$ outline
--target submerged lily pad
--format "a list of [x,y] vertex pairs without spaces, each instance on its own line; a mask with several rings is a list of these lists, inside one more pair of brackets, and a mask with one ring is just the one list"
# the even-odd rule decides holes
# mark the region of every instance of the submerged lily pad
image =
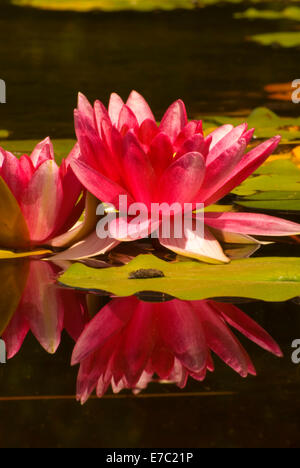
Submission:
[[[218,297],[241,297],[271,301],[284,301],[300,295],[300,258],[256,258],[237,260],[225,265],[210,265],[193,261],[189,261],[177,263],[168,263],[152,255],[140,255],[125,266],[98,270],[93,269],[81,264],[73,264],[68,271],[61,276],[60,282],[69,287],[87,290],[105,291],[118,296],[129,296],[144,291],[151,291],[165,293],[183,300],[197,300]],[[134,272],[142,269],[147,270],[152,269],[160,271],[165,275],[160,278],[130,279],[130,275]]]
[[300,21],[300,8],[296,6],[294,7],[287,7],[280,11],[270,10],[272,9],[266,10],[259,10],[254,8],[250,8],[243,12],[239,12],[234,15],[234,17],[240,19],[240,18],[253,19],[265,19],[269,20],[286,19],[296,21]]
[[246,121],[251,129],[251,127],[255,127],[255,136],[258,138],[270,138],[278,134],[282,136],[283,140],[293,140],[300,139],[300,117],[298,118],[280,117],[267,108],[261,107],[253,110],[248,118],[240,117],[214,116],[209,116],[204,118],[204,128],[210,128],[225,124],[238,125]]
[[251,36],[249,39],[260,44],[267,46],[273,45],[277,45],[288,48],[291,47],[296,47],[300,46],[300,34],[299,30],[294,32],[287,32],[265,33]]
[[287,160],[277,160],[263,166],[251,177],[231,192],[240,197],[236,202],[238,205],[249,208],[268,210],[279,210],[300,211],[300,170],[291,162]]

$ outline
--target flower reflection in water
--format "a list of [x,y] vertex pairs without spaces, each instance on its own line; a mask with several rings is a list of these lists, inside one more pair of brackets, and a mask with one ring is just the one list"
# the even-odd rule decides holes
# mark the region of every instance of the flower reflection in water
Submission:
[[31,260],[28,265],[26,284],[19,304],[2,336],[6,344],[7,350],[7,356],[10,360],[18,351],[30,329],[34,335],[44,349],[50,353],[55,353],[60,343],[62,330],[65,329],[74,340],[78,339],[88,319],[87,309],[85,305],[85,295],[79,293],[71,290],[60,289],[55,283],[57,275],[62,272],[62,268],[49,262],[38,260]]
[[[95,389],[99,397],[103,396],[111,384],[114,393],[130,388],[136,393],[146,388],[151,381],[158,380],[177,384],[181,388],[185,387],[189,376],[198,381],[204,381],[207,372],[215,370],[211,350],[244,378],[249,374],[255,375],[255,369],[248,354],[232,332],[230,326],[236,329],[264,349],[278,356],[282,355],[281,350],[272,337],[247,315],[234,305],[210,300],[194,301],[184,301],[170,298],[163,295],[150,295],[150,299],[158,302],[147,302],[144,294],[142,300],[135,296],[123,298],[112,298],[99,312],[99,305],[103,301],[101,296],[89,295],[70,289],[63,289],[56,284],[57,277],[64,269],[65,265],[58,266],[50,262],[38,260],[30,260],[24,263],[2,263],[1,278],[5,276],[5,272],[15,280],[18,271],[20,276],[16,282],[21,289],[19,304],[13,303],[11,310],[11,317],[2,335],[6,344],[8,360],[17,354],[20,349],[28,332],[31,331],[44,349],[50,353],[55,353],[60,343],[63,329],[76,341],[71,364],[80,364],[77,385],[77,397],[83,404]],[[10,282],[3,282],[5,290]],[[6,315],[2,306],[1,315]],[[13,298],[12,291],[7,292]]]
[[200,381],[204,381],[207,371],[214,371],[214,366],[211,351],[217,354],[222,360],[243,377],[249,374],[255,375],[255,369],[248,354],[233,334],[228,325],[235,328],[261,347],[278,356],[282,356],[280,348],[265,330],[234,305],[212,301],[185,301],[174,299],[167,302],[156,303],[144,302],[135,297],[113,299],[108,305],[104,306],[86,327],[77,342],[72,357],[72,365],[80,363],[77,387],[77,398],[84,404],[96,387],[98,397],[102,397],[110,385],[115,393],[125,388],[138,392],[147,387],[148,383],[156,376],[161,380],[172,382],[182,388],[186,385],[188,376]]

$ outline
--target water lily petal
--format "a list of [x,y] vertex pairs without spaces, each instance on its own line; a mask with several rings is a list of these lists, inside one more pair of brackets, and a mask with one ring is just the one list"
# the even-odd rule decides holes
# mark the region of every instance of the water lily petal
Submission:
[[0,238],[0,242],[3,247],[13,249],[27,249],[30,245],[30,237],[28,227],[23,214],[17,201],[1,176],[0,178],[0,217],[1,221]]
[[206,171],[205,178],[196,198],[199,201],[203,202],[208,199],[224,185],[224,181],[229,175],[242,158],[244,154],[246,147],[246,142],[242,137],[240,140],[228,148],[219,156],[213,160],[210,164],[206,165]]
[[166,202],[170,204],[178,202],[182,204],[191,202],[199,191],[201,185],[205,175],[205,164],[203,156],[199,153],[195,152],[191,152],[184,155],[170,165],[161,177],[158,189],[158,200],[161,202]]
[[205,141],[203,135],[199,134],[195,134],[190,138],[186,140],[183,144],[178,150],[174,159],[176,160],[178,159],[185,154],[191,152],[197,152],[203,154],[203,150],[205,145]]
[[111,221],[110,220],[108,229],[109,231],[110,237],[123,242],[127,242],[144,238],[148,237],[152,233],[158,229],[160,225],[160,220],[152,220],[148,217],[142,220],[137,220],[133,217],[120,217]]
[[108,111],[112,124],[116,126],[118,125],[120,113],[123,106],[124,106],[124,102],[118,94],[114,93],[112,93],[110,97],[108,109]]
[[171,105],[166,112],[162,119],[160,126],[160,131],[165,133],[168,135],[172,142],[174,142],[181,131],[186,126],[188,122],[186,110],[184,103],[180,99]]
[[[19,202],[22,196],[22,193],[28,183],[29,178],[25,175],[24,177],[20,162],[15,156],[8,152],[5,152],[5,154],[2,165],[1,175],[5,181],[14,196]],[[30,175],[32,172],[30,170]]]
[[180,255],[190,257],[210,263],[229,263],[229,258],[224,253],[219,243],[211,233],[208,228],[204,227],[204,235],[198,235],[190,230],[186,229],[184,237],[178,239],[171,235],[170,238],[159,238],[160,243],[165,247],[175,252]]
[[35,242],[42,242],[47,240],[55,230],[59,221],[58,217],[63,203],[63,189],[59,169],[54,160],[48,160],[41,164],[34,174],[23,194],[20,204],[29,229],[31,240]]
[[136,117],[132,110],[126,105],[123,105],[123,106],[120,112],[119,119],[117,127],[123,136],[127,133],[128,130],[138,128],[138,122]]
[[101,136],[102,130],[102,124],[103,120],[110,122],[110,120],[108,112],[103,103],[98,100],[96,100],[94,104],[94,114],[95,120],[99,135]]
[[119,205],[119,195],[127,195],[129,203],[133,203],[133,199],[126,190],[115,182],[109,179],[99,172],[90,167],[82,161],[76,160],[71,163],[71,166],[76,175],[84,187],[88,190],[97,198],[103,202],[113,204],[117,208]]
[[54,151],[52,143],[49,137],[48,137],[42,141],[36,145],[36,146],[31,154],[30,158],[35,168],[36,167],[37,167],[45,161],[50,160],[54,160]]
[[211,227],[234,233],[241,234],[268,236],[287,236],[300,234],[300,224],[289,221],[271,216],[255,213],[227,212],[229,213],[205,213],[205,224]]
[[211,150],[215,147],[217,143],[221,140],[230,132],[234,129],[233,125],[227,124],[222,126],[221,126],[216,129],[209,134],[212,138],[210,149]]
[[80,93],[78,93],[78,106],[77,106],[79,111],[84,117],[88,119],[91,124],[94,122],[94,113],[93,108],[89,101],[84,94]]
[[60,260],[76,260],[83,259],[104,254],[112,249],[120,243],[115,239],[108,237],[105,239],[99,239],[96,232],[93,232],[83,240],[73,245],[68,249],[51,257],[51,260],[55,261]]
[[244,156],[239,163],[225,179],[223,185],[210,195],[204,201],[206,205],[212,204],[221,199],[253,173],[269,156],[277,147],[281,139],[281,136],[277,136],[259,145],[245,155]]
[[160,177],[167,168],[173,161],[173,157],[174,151],[173,146],[170,139],[167,135],[163,133],[159,133],[152,141],[149,149],[148,156],[155,171],[157,177]]
[[[49,245],[53,247],[68,247],[82,240],[90,234],[96,228],[97,220],[97,215],[96,213],[99,202],[91,193],[87,192],[85,199],[83,198],[81,202],[78,203],[81,205],[83,201],[85,203],[84,222],[78,222],[71,230],[66,230],[61,234],[55,237],[49,241]],[[81,206],[79,206],[79,212],[83,212]]]
[[147,119],[145,120],[144,120],[140,126],[138,131],[138,135],[139,139],[143,145],[145,145],[149,146],[152,142],[158,133],[159,131],[157,124],[153,120]]
[[203,137],[202,121],[200,121],[194,120],[187,123],[187,124],[179,134],[174,143],[174,144],[175,151],[178,151],[184,143],[187,140],[191,138],[196,134],[202,135]]
[[139,124],[140,126],[145,119],[149,119],[155,122],[155,119],[153,114],[148,104],[144,98],[140,94],[135,91],[132,91],[127,101],[126,105],[132,110],[136,117]]
[[129,132],[126,137],[124,142],[125,144],[125,151],[123,163],[125,171],[124,176],[126,180],[126,185],[133,196],[137,201],[145,203],[149,207],[152,200],[152,193],[155,187],[156,179],[155,173],[150,160],[141,147],[133,133]]
[[222,154],[228,150],[240,140],[243,135],[247,130],[247,125],[248,124],[244,123],[232,129],[231,131],[227,132],[227,127],[224,131],[225,135],[211,148],[207,158],[207,165],[211,164],[215,159],[220,158]]

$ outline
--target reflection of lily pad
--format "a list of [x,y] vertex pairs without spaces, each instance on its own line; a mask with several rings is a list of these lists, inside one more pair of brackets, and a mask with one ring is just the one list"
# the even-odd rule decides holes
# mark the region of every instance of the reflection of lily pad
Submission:
[[[280,134],[284,140],[291,140],[300,139],[300,118],[280,117],[268,109],[261,107],[261,108],[254,109],[246,120],[249,126],[255,128],[255,136],[259,138],[270,138],[278,134]],[[245,121],[245,118],[237,118],[222,116],[209,116],[204,118],[205,122],[204,128],[212,128],[210,127],[231,123],[229,124],[237,125]]]
[[250,177],[232,192],[240,197],[236,203],[241,206],[249,208],[268,210],[282,210],[300,211],[300,171],[292,162],[284,160],[278,160],[267,164],[259,169],[252,177]]
[[300,8],[296,6],[294,7],[287,7],[280,11],[271,10],[259,10],[254,8],[250,8],[243,12],[239,12],[235,14],[235,18],[258,19],[266,19],[270,20],[285,19],[297,21],[300,21]]
[[266,46],[273,45],[279,45],[287,48],[292,47],[296,47],[300,46],[300,31],[294,32],[286,32],[266,33],[255,35],[250,37],[251,40]]
[[[284,301],[300,295],[300,258],[257,258],[237,260],[225,265],[208,265],[203,263],[191,261],[176,263],[167,263],[151,255],[140,255],[128,264],[124,266],[102,270],[96,270],[80,264],[75,264],[59,279],[63,284],[70,287],[89,290],[104,290],[119,296],[127,296],[144,291],[162,292],[184,300],[197,300],[218,297],[244,297],[269,301]],[[141,269],[154,269],[163,272],[164,277],[147,279],[128,279],[131,273]]]
[[0,278],[0,292],[1,296],[0,319],[0,337],[7,326],[11,318],[16,310],[22,296],[26,284],[29,264],[24,261],[1,261]]
[[[9,151],[16,155],[26,154],[30,154],[39,141],[37,140],[8,140],[2,142],[0,138],[0,147],[4,148],[7,151]],[[60,163],[63,157],[67,156],[73,147],[75,145],[76,141],[69,139],[60,139],[56,140],[52,140],[54,147],[55,154],[57,163]]]
[[8,130],[0,129],[0,139],[5,139],[9,137],[10,133]]
[[54,10],[92,11],[93,10],[115,11],[122,10],[135,10],[146,11],[158,9],[171,10],[175,8],[186,8],[191,9],[195,7],[195,1],[191,0],[114,0],[84,0],[86,1],[78,0],[12,0],[12,3],[21,6],[28,6],[45,9]]
[[6,250],[0,250],[0,260],[4,260],[22,258],[31,257],[42,256],[46,256],[53,253],[52,251],[48,250],[40,250],[23,252],[19,252],[17,253],[12,251]]
[[[51,10],[93,11],[94,10],[113,11],[128,10],[149,11],[158,9],[169,10],[177,8],[193,9],[198,6],[201,7],[214,5],[220,3],[240,4],[244,2],[244,0],[83,0],[11,0],[12,4],[20,6],[27,6]],[[248,0],[252,3],[258,3],[262,0]],[[270,2],[275,0],[265,0],[264,3]],[[298,0],[290,0],[294,2]]]

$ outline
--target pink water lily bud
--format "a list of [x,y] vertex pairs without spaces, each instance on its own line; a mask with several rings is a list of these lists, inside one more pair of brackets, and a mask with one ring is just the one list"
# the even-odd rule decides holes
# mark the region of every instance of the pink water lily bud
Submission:
[[163,303],[154,303],[144,302],[135,297],[114,299],[97,314],[86,327],[77,341],[73,352],[72,361],[74,365],[80,363],[77,385],[77,397],[83,404],[95,389],[99,398],[103,396],[111,384],[114,393],[130,388],[135,392],[142,391],[155,377],[173,383],[182,388],[186,385],[188,377],[201,381],[205,379],[207,371],[213,372],[214,368],[212,352],[219,356],[224,362],[243,377],[256,372],[249,356],[228,325],[236,329],[262,348],[278,356],[282,356],[280,348],[267,332],[247,315],[234,305],[210,300],[194,301],[171,300]]
[[[184,104],[180,99],[171,105],[158,125],[148,104],[140,94],[133,90],[125,104],[118,94],[112,94],[108,108],[98,101],[92,106],[84,95],[80,94],[75,112],[75,127],[81,156],[70,163],[74,172],[84,187],[103,203],[113,204],[118,211],[120,196],[126,196],[129,204],[139,203],[145,205],[150,212],[153,204],[176,204],[182,208],[188,203],[195,207],[200,204],[206,208],[202,230],[195,232],[185,228],[180,238],[171,235],[165,236],[159,227],[149,228],[147,235],[157,231],[160,243],[165,247],[179,254],[212,263],[225,263],[231,261],[225,254],[219,241],[224,239],[228,242],[241,243],[260,243],[253,236],[286,236],[300,234],[300,224],[264,215],[245,213],[209,213],[209,205],[217,202],[252,174],[266,160],[279,144],[281,137],[277,135],[247,152],[247,147],[253,137],[254,129],[249,130],[246,123],[237,126],[223,125],[205,137],[202,132],[202,121],[189,121]],[[124,240],[129,241],[128,236],[118,237],[110,242],[94,234],[76,248],[76,255],[90,256],[105,252]],[[175,232],[178,221],[171,217],[171,232]],[[145,237],[145,230],[135,235],[134,239]],[[117,220],[113,220],[114,228],[107,231],[115,231]],[[127,221],[121,220],[123,228]]]
[[0,208],[1,225],[0,240],[1,248],[16,249],[31,249],[40,245],[49,245],[52,239],[63,234],[71,229],[81,215],[84,207],[83,200],[79,200],[82,189],[82,185],[72,171],[70,163],[79,157],[79,148],[77,144],[68,157],[63,160],[60,167],[55,163],[53,145],[48,137],[37,145],[30,156],[25,154],[18,158],[0,147],[0,189],[2,202]]

